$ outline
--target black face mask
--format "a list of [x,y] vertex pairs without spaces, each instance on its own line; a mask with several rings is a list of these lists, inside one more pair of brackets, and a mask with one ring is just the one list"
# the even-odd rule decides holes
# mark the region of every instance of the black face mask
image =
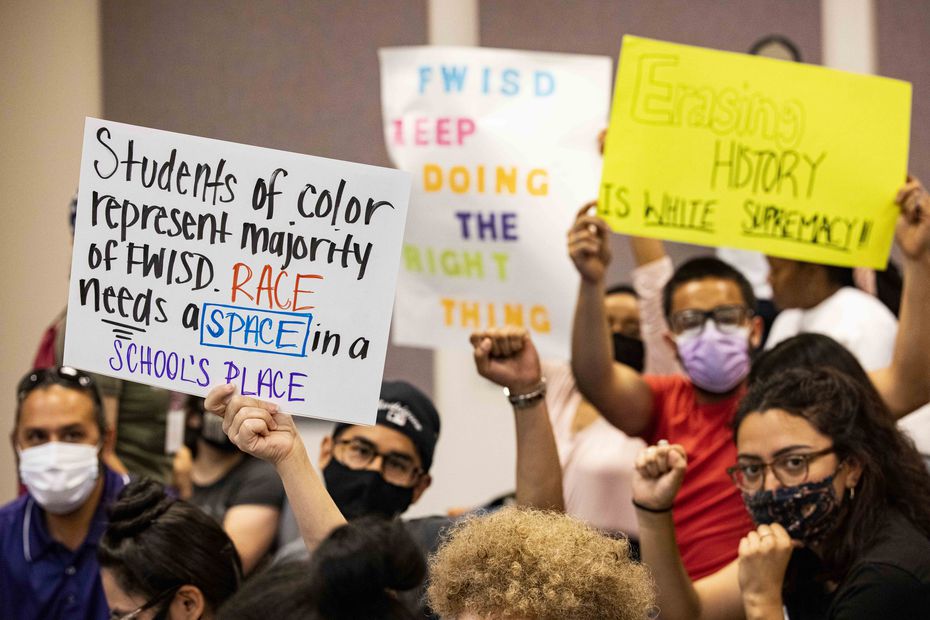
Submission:
[[205,414],[200,432],[200,438],[213,447],[220,451],[227,453],[234,453],[239,451],[238,447],[229,439],[223,430],[222,425],[222,420],[216,416]]
[[197,454],[197,440],[200,436],[200,432],[199,428],[185,427],[184,434],[183,444],[187,447],[190,452],[192,457],[196,458]]
[[412,502],[413,488],[405,488],[386,482],[378,471],[362,470],[353,470],[332,458],[329,463],[323,470],[323,476],[328,492],[346,519],[350,520],[367,515],[377,515],[388,518],[393,518],[404,512]]
[[613,333],[614,359],[619,363],[625,364],[638,372],[642,372],[644,367],[644,345],[641,339],[629,337],[619,333]]
[[836,514],[839,508],[833,485],[832,475],[819,482],[810,482],[794,486],[743,494],[743,500],[756,525],[776,522],[783,526],[791,537],[808,545],[821,541],[836,524]]

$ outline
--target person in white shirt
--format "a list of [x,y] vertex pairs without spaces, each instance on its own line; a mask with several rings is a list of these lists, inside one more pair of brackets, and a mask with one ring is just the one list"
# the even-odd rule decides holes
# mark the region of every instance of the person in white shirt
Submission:
[[771,284],[775,303],[782,311],[775,320],[765,345],[769,349],[786,339],[801,333],[820,333],[830,336],[849,349],[866,370],[875,370],[890,365],[898,325],[896,318],[888,308],[875,297],[854,287],[851,269],[810,263],[773,257],[768,257],[770,268],[769,280]]

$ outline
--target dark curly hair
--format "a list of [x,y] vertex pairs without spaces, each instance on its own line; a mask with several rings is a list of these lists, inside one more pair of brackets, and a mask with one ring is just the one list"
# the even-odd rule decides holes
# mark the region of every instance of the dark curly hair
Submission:
[[911,439],[898,429],[893,417],[870,385],[834,368],[824,366],[819,368],[788,368],[754,383],[740,404],[734,419],[734,439],[738,441],[740,425],[749,414],[776,409],[804,418],[820,433],[831,438],[837,457],[841,460],[851,460],[862,466],[862,473],[854,500],[844,501],[835,527],[823,543],[824,567],[833,579],[842,579],[858,557],[872,545],[889,510],[897,510],[926,536],[930,536],[930,476]]

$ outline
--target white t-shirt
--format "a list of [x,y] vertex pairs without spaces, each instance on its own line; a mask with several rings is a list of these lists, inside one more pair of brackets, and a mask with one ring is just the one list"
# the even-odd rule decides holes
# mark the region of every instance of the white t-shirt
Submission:
[[897,320],[884,304],[873,296],[852,287],[844,287],[812,309],[788,309],[781,312],[773,323],[765,348],[769,349],[786,339],[802,333],[820,333],[831,337],[843,345],[855,356],[867,372],[890,366],[897,330]]
[[563,484],[566,513],[603,530],[624,533],[634,538],[638,537],[638,524],[632,501],[632,480],[637,455],[647,445],[641,439],[629,437],[600,417],[578,432],[573,431],[572,425],[582,397],[576,386],[570,367],[566,364],[545,363],[543,369],[547,382],[547,394],[546,399],[563,473]]
[[930,467],[930,404],[928,404],[898,420],[898,428],[908,434],[914,442],[916,447],[923,457],[929,469]]

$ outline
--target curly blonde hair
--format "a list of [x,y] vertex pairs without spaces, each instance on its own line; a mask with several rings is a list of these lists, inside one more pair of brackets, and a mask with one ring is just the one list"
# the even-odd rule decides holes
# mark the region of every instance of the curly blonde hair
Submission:
[[438,551],[430,560],[429,602],[435,612],[444,617],[455,618],[467,613],[480,617],[527,618],[534,620],[643,620],[655,613],[654,584],[647,568],[630,560],[630,545],[626,539],[612,539],[586,524],[562,514],[525,509],[507,508],[495,513],[466,519],[452,528]]

